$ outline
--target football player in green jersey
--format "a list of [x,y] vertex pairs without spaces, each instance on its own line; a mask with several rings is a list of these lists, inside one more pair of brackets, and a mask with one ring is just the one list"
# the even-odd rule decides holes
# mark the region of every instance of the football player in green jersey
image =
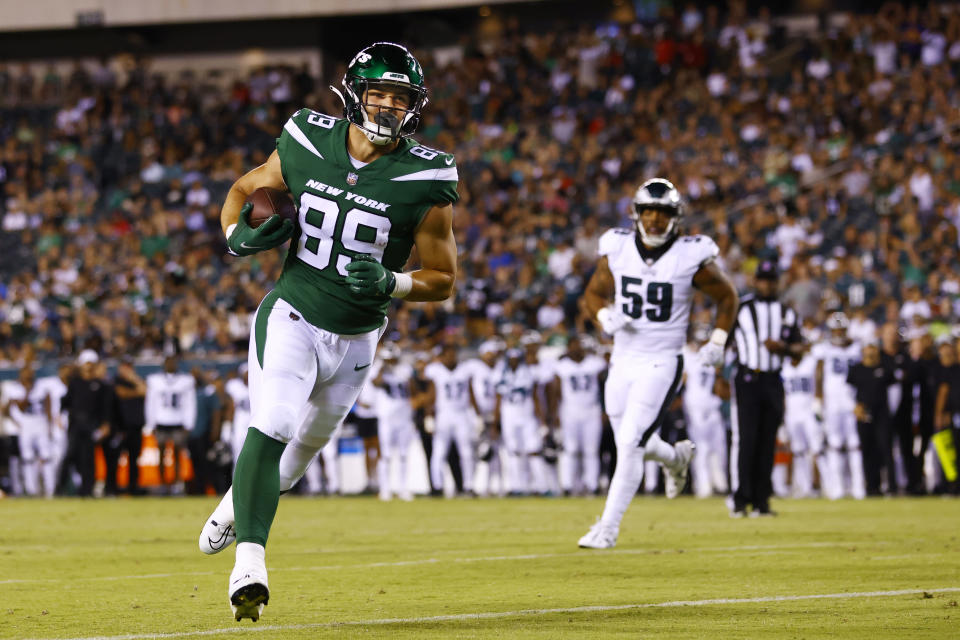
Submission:
[[[237,539],[236,561],[227,591],[236,620],[248,617],[256,621],[269,597],[263,551],[281,492],[291,489],[349,411],[368,376],[391,298],[436,302],[452,295],[456,272],[456,248],[452,227],[452,204],[457,201],[457,171],[451,155],[422,146],[408,136],[414,132],[427,99],[421,66],[405,47],[381,41],[362,50],[350,61],[343,83],[344,119],[338,119],[302,108],[288,120],[268,161],[240,178],[229,191],[220,216],[230,250],[240,256],[275,247],[292,238],[280,279],[256,311],[248,356],[251,403],[251,425],[235,468],[233,485],[204,526],[200,539],[201,551],[215,554]],[[254,229],[247,223],[251,206],[243,201],[260,186],[290,191],[298,210],[298,225],[273,216]],[[405,274],[402,270],[414,246],[422,268]]]

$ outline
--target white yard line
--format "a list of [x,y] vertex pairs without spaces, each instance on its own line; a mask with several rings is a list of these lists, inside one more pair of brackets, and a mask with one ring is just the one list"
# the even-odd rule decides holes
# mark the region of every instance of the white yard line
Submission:
[[587,613],[658,608],[673,608],[787,602],[819,600],[889,597],[923,594],[960,592],[960,587],[945,587],[940,588],[820,594],[771,596],[747,598],[720,598],[700,600],[618,605],[601,605],[561,608],[469,613],[407,618],[389,618],[291,625],[247,625],[200,631],[148,634],[134,634],[72,638],[66,640],[143,640],[198,637],[227,634],[258,633],[269,631],[289,631],[330,628],[433,623],[438,622],[452,622],[538,616],[553,614]]
[[[764,554],[789,553],[799,549],[842,547],[848,547],[853,544],[849,542],[812,542],[784,545],[746,545],[718,547],[650,549],[617,549],[599,552],[582,550],[560,553],[507,555],[478,557],[435,557],[403,561],[365,563],[359,564],[325,565],[294,567],[269,567],[270,572],[283,571],[323,571],[418,566],[448,563],[469,563],[549,559],[557,558],[595,555],[653,555],[709,553],[745,553]],[[196,576],[215,575],[222,572],[205,571],[199,572],[164,573],[111,576],[21,579],[0,580],[0,584],[64,583],[159,579]],[[869,543],[875,545],[884,545],[889,543],[881,541]]]

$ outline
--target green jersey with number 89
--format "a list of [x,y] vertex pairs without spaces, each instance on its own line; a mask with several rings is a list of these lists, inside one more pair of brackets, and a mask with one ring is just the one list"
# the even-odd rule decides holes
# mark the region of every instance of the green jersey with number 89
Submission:
[[355,167],[346,149],[349,121],[301,109],[289,119],[276,143],[283,177],[298,209],[299,222],[275,292],[301,312],[309,323],[332,332],[346,335],[363,333],[381,327],[390,301],[389,296],[362,298],[351,292],[344,281],[346,265],[357,255],[368,254],[392,271],[402,271],[412,249],[415,230],[429,209],[457,202],[458,177],[453,155],[419,145],[414,139],[402,138],[394,151],[362,167]]

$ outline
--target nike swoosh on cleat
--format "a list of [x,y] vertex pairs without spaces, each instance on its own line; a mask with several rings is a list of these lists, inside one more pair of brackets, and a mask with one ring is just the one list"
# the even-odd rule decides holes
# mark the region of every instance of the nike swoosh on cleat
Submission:
[[454,160],[455,159],[451,157],[445,159],[445,163],[449,166],[453,164]]
[[370,362],[362,366],[358,365],[360,364],[355,364],[354,371],[359,371],[364,369],[370,366]]

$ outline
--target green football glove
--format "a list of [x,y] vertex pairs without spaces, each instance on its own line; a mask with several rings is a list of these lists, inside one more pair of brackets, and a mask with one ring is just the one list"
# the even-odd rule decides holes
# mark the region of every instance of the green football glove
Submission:
[[252,228],[249,224],[249,215],[254,205],[248,202],[243,205],[235,228],[227,240],[228,249],[235,255],[245,256],[277,247],[291,237],[294,227],[292,221],[282,218],[278,215],[273,215],[256,228]]
[[388,296],[393,292],[396,286],[396,276],[388,269],[375,260],[372,256],[362,254],[355,257],[346,267],[348,274],[345,281],[354,293],[365,297]]

